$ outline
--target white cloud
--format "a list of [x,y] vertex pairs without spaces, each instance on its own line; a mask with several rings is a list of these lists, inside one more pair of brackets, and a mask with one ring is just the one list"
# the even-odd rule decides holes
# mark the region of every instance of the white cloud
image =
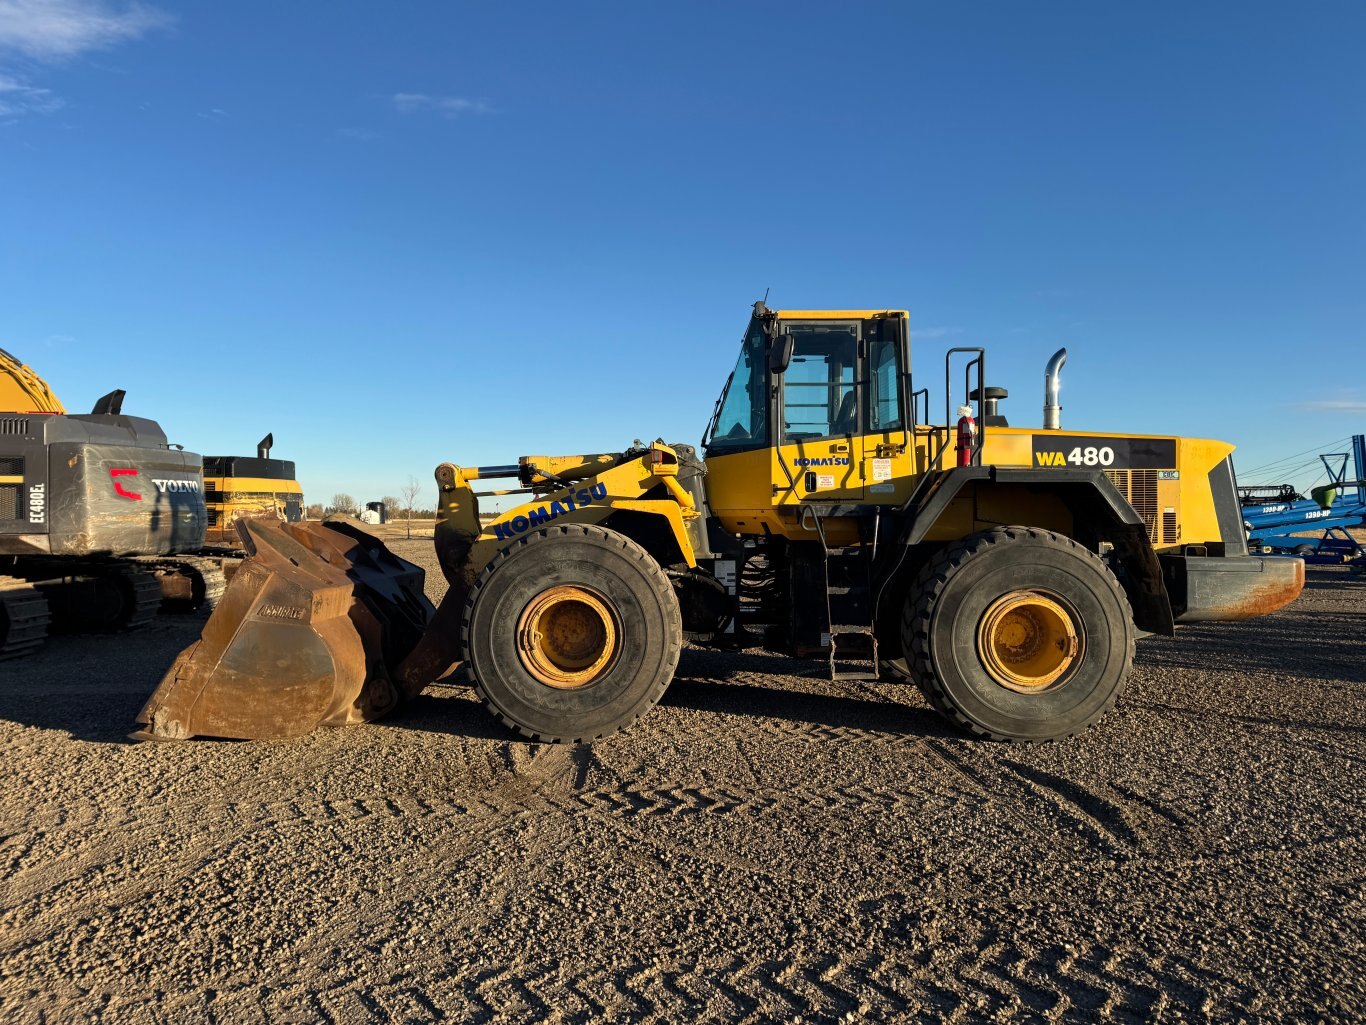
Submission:
[[105,49],[125,41],[138,38],[150,30],[166,24],[168,18],[161,12],[137,3],[116,8],[105,0],[0,0],[0,49],[10,50],[38,60],[51,60],[70,57],[92,50]]
[[63,101],[48,89],[35,87],[19,79],[0,73],[0,118],[16,118],[21,115],[32,113],[51,113],[63,106]]
[[[114,7],[108,0],[0,0],[0,57],[13,57],[25,63],[60,61],[89,51],[103,49],[137,38],[170,20],[161,12],[135,2]],[[64,101],[49,89],[33,85],[28,80],[0,72],[0,120],[0,124],[13,125],[21,115],[50,114],[64,106]]]
[[1338,400],[1314,400],[1301,403],[1298,408],[1305,411],[1328,412],[1340,412],[1359,413],[1366,412],[1366,400],[1342,399]]
[[438,96],[414,93],[397,93],[392,96],[393,107],[401,113],[433,112],[449,119],[469,114],[487,114],[492,112],[492,108],[486,101],[457,97]]

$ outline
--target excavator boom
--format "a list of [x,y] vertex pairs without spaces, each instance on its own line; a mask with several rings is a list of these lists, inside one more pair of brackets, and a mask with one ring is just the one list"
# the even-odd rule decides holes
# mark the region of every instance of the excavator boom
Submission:
[[65,413],[65,408],[42,377],[7,351],[0,349],[0,412],[37,413]]

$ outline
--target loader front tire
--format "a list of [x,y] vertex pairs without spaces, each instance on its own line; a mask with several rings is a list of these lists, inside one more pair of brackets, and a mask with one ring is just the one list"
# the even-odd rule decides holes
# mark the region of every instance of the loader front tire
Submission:
[[543,742],[587,742],[607,736],[636,720],[657,703],[673,676],[681,650],[682,626],[678,603],[667,575],[643,548],[619,533],[595,525],[566,524],[530,534],[496,556],[483,571],[466,600],[462,628],[463,657],[479,697],[506,724],[531,739]]
[[953,723],[973,735],[1031,744],[1073,735],[1093,723],[1114,705],[1125,686],[1134,653],[1135,630],[1129,605],[1120,584],[1098,556],[1063,535],[1028,527],[1006,527],[979,533],[942,549],[922,568],[909,593],[902,624],[902,639],[911,672],[932,704]]

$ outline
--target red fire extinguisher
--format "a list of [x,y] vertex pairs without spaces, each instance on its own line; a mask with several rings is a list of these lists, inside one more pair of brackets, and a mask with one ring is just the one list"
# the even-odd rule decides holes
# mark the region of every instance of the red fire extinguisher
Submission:
[[977,431],[970,406],[965,405],[959,407],[960,417],[957,424],[957,466],[964,467],[972,465]]

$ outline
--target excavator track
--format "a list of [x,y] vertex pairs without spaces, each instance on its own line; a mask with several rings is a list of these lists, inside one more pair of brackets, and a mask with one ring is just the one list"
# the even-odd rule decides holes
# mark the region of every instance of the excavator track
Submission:
[[35,581],[34,586],[45,595],[52,613],[51,630],[55,633],[119,632],[144,626],[155,618],[162,601],[161,583],[154,574],[142,571],[135,563],[120,563],[75,567],[71,574],[58,579]]
[[160,611],[172,614],[202,613],[206,615],[214,610],[226,589],[227,581],[221,559],[198,556],[149,557],[134,558],[136,565],[156,576],[160,589]]
[[43,594],[28,581],[18,578],[0,576],[0,660],[21,657],[32,653],[41,647],[46,639],[51,618],[47,601]]

